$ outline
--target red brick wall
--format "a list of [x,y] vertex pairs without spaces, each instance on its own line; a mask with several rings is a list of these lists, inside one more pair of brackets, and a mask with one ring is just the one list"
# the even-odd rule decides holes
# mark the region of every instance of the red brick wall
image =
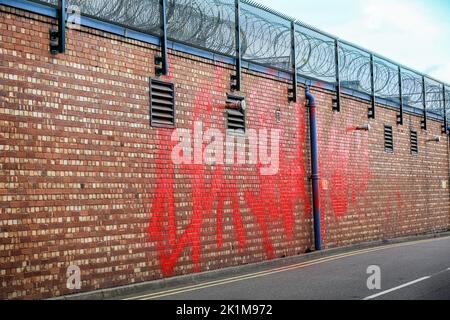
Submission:
[[[441,134],[441,122],[430,121],[428,131],[421,130],[421,117],[405,114],[403,127],[395,125],[398,111],[381,107],[377,108],[376,120],[368,121],[367,116],[368,103],[355,98],[344,98],[341,114],[331,113],[331,97],[327,94],[320,94],[318,105],[327,107],[319,109],[319,138],[322,186],[322,212],[324,216],[324,238],[327,246],[340,246],[377,239],[386,239],[415,234],[434,232],[448,228],[450,216],[448,179],[449,175],[448,138]],[[394,134],[394,153],[386,153],[384,147],[384,124],[393,126]],[[417,130],[419,139],[419,155],[410,155],[410,129]],[[372,126],[370,132],[352,130],[357,127],[368,123]],[[442,137],[440,143],[426,141],[438,136]]]
[[[148,77],[154,77],[154,57],[159,48],[88,29],[68,30],[67,54],[54,56],[48,53],[48,31],[54,20],[0,6],[0,169],[0,298],[41,298],[74,293],[66,288],[66,268],[73,263],[81,267],[82,291],[87,291],[300,254],[311,248],[313,235],[310,206],[308,125],[303,93],[297,105],[287,103],[288,82],[267,75],[244,72],[242,94],[246,96],[248,129],[281,129],[280,168],[277,176],[262,176],[257,165],[232,166],[174,165],[171,160],[172,130],[151,128],[149,124],[149,96]],[[317,88],[322,186],[323,237],[327,248],[367,241],[450,229],[448,139],[440,133],[440,123],[430,122],[428,132],[420,130],[420,117],[406,115],[404,126],[395,126],[396,111],[379,107],[370,132],[353,132],[352,128],[367,123],[367,102],[348,97],[343,98],[342,113],[331,113],[332,93]],[[225,131],[224,103],[233,67],[178,52],[170,52],[170,75],[165,79],[175,84],[178,128],[192,129],[195,121],[202,121],[204,127]],[[395,154],[384,153],[383,128],[384,123],[394,126]],[[415,128],[419,131],[420,151],[418,157],[409,154],[409,128]],[[281,123],[276,122],[275,113],[278,109],[282,111]],[[440,143],[425,141],[438,135],[443,139]]]

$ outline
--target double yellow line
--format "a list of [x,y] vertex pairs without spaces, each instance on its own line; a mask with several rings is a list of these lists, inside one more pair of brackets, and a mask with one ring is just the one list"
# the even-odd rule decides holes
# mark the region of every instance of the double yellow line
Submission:
[[432,242],[445,239],[449,239],[450,237],[439,238],[417,241],[406,243],[395,244],[359,250],[348,253],[339,254],[328,257],[321,258],[309,261],[288,266],[239,276],[189,286],[138,296],[128,298],[123,300],[151,300],[179,294],[218,286],[242,281],[266,276],[288,271],[299,269],[315,265],[342,259],[349,257],[380,251],[393,248],[411,246],[416,244]]

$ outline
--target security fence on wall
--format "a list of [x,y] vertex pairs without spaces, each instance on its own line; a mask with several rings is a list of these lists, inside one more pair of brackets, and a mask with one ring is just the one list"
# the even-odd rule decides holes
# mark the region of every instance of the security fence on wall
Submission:
[[[320,80],[336,86],[336,90],[346,89],[372,96],[373,102],[377,99],[393,103],[402,107],[407,106],[424,114],[425,119],[429,116],[443,121],[446,127],[450,114],[450,86],[384,58],[371,52],[339,39],[298,21],[248,0],[79,0],[65,0],[68,7],[76,6],[81,11],[82,15],[109,22],[158,37],[165,31],[168,39],[231,57],[235,57],[238,52],[241,58],[253,63],[281,70],[310,79]],[[164,1],[165,7],[166,28],[161,28],[161,7]],[[58,7],[58,0],[43,0],[39,2]],[[238,29],[240,37],[236,37]],[[235,42],[240,39],[239,45]],[[237,6],[239,10],[236,15]]]

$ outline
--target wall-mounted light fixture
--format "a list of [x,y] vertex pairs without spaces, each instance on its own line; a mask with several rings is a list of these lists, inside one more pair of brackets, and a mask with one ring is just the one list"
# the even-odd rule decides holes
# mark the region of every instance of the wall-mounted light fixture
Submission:
[[356,131],[370,131],[371,129],[371,125],[369,124],[364,124],[366,125],[362,125],[355,128]]
[[242,109],[244,112],[246,108],[246,102],[244,97],[235,96],[230,94],[227,97],[226,103],[226,107],[230,109]]
[[436,136],[436,137],[426,140],[426,142],[434,142],[438,143],[441,142],[441,138],[440,136]]

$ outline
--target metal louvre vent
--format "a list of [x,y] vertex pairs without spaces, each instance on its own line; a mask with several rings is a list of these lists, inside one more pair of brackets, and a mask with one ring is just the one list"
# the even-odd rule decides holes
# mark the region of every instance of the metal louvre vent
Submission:
[[246,132],[246,125],[245,104],[245,100],[243,97],[239,97],[230,95],[228,95],[226,103],[227,121],[227,129],[233,132],[243,134]]
[[388,152],[392,153],[394,150],[393,131],[392,126],[385,125],[384,130],[385,147],[385,151]]
[[416,155],[419,153],[418,139],[418,135],[416,130],[411,130],[410,135],[410,142],[411,154]]
[[167,127],[172,128],[175,124],[175,104],[174,85],[171,83],[162,82],[162,81],[154,79],[150,79],[150,108],[151,126],[156,127]]

